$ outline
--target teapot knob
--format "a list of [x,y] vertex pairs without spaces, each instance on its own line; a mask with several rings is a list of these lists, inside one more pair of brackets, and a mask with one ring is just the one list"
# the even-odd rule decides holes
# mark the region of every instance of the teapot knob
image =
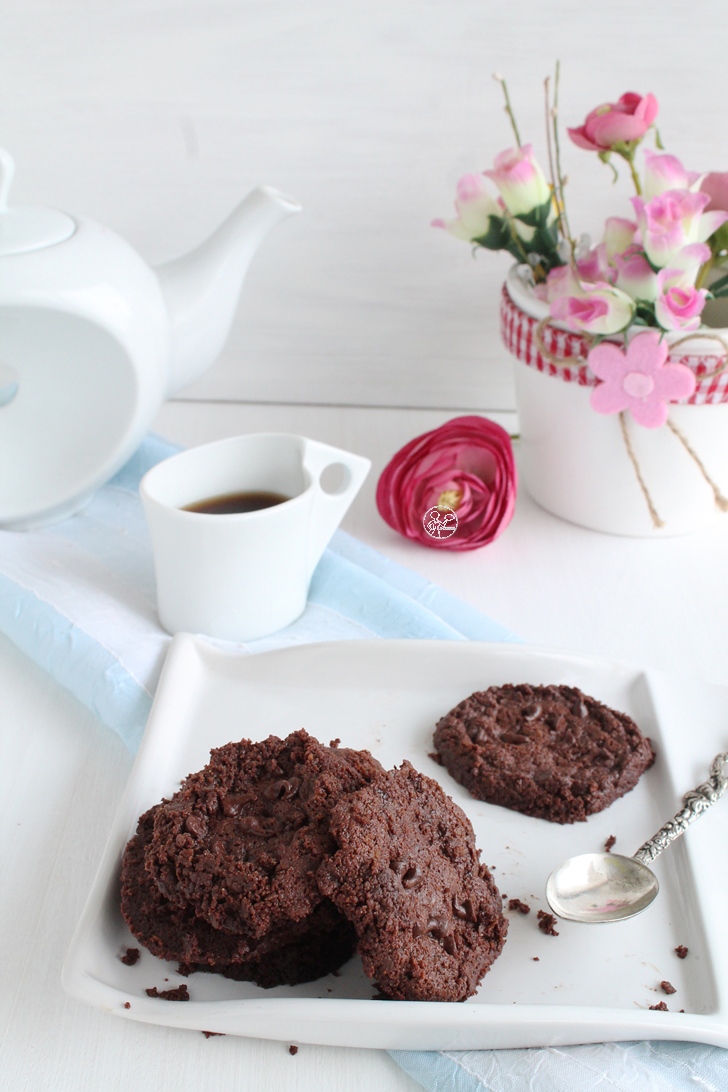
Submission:
[[76,229],[75,221],[65,213],[55,209],[20,206],[8,207],[8,197],[15,173],[14,160],[7,150],[0,148],[0,258],[39,250],[64,241],[72,236]]

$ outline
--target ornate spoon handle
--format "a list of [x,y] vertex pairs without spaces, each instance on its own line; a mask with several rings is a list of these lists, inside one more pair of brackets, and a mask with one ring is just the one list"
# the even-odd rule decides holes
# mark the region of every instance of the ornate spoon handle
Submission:
[[708,780],[684,795],[682,809],[671,819],[666,822],[654,836],[646,841],[632,857],[645,864],[649,864],[673,841],[682,835],[690,824],[719,799],[728,787],[728,778],[723,771],[723,766],[728,763],[728,753],[720,753],[714,759],[711,768],[711,774]]

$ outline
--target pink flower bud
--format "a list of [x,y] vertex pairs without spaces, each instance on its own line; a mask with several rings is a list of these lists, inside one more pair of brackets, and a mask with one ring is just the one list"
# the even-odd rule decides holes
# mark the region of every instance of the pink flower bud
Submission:
[[621,96],[617,103],[606,103],[592,110],[581,127],[567,130],[573,142],[583,148],[593,151],[610,151],[617,143],[629,144],[640,140],[645,134],[654,121],[658,111],[658,102],[651,93],[643,97],[635,93],[629,92]]
[[609,335],[625,329],[629,324],[633,316],[635,308],[634,302],[627,294],[608,284],[599,282],[592,284],[580,283],[578,294],[566,295],[556,299],[550,305],[550,313],[553,318],[563,323],[573,332],[584,332],[601,335]]
[[457,218],[447,221],[440,219],[432,220],[432,226],[445,229],[456,237],[467,241],[471,241],[488,233],[490,216],[503,217],[503,211],[488,191],[482,176],[469,174],[462,177],[457,184],[455,206],[458,214]]
[[532,145],[528,144],[522,147],[509,149],[499,154],[494,161],[494,169],[482,172],[495,183],[508,210],[515,216],[521,213],[527,213],[545,204],[551,196],[551,190],[540,167],[532,154]]
[[632,247],[631,252],[621,255],[615,255],[614,260],[618,270],[616,286],[635,300],[654,301],[658,293],[658,281],[656,276],[643,253]]
[[707,213],[703,211],[711,199],[704,193],[694,193],[687,190],[668,190],[646,202],[640,197],[630,198],[636,213],[643,247],[651,263],[658,268],[670,266],[679,251],[689,244],[706,241],[728,218],[728,212],[714,211]]
[[647,149],[645,152],[644,195],[648,200],[669,190],[688,190],[693,188],[701,176],[698,172],[689,172],[684,169],[680,161],[674,156],[666,154],[658,154]]
[[[378,511],[387,524],[399,533],[428,547],[458,550],[470,550],[486,545],[498,537],[509,523],[514,511],[517,485],[517,475],[509,436],[499,425],[482,417],[464,416],[450,421],[439,428],[415,438],[396,453],[383,472],[378,483],[376,499]],[[437,537],[431,521],[427,530],[425,516],[439,506],[447,516],[446,537]]]
[[687,332],[696,330],[700,325],[700,316],[706,301],[707,293],[705,289],[696,289],[693,284],[695,271],[684,272],[678,269],[662,269],[658,276],[658,295],[655,301],[655,315],[660,326],[665,330],[681,330]]
[[700,187],[701,192],[706,193],[710,199],[709,203],[706,207],[707,210],[719,210],[724,211],[728,210],[728,172],[711,172],[705,176]]

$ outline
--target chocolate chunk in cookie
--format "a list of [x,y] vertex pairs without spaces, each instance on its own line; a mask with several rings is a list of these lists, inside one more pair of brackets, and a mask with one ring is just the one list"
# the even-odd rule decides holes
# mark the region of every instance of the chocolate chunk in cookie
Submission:
[[652,746],[629,716],[612,710],[572,686],[533,686],[525,684],[496,687],[471,695],[438,722],[433,740],[440,759],[451,775],[476,798],[559,823],[572,823],[604,809],[635,786],[640,776],[655,761]]
[[319,887],[355,927],[365,973],[392,999],[460,1001],[472,995],[504,944],[507,924],[502,912],[500,896],[486,866],[480,863],[471,824],[463,812],[445,795],[440,786],[405,762],[401,768],[382,774],[369,785],[340,801],[331,814],[331,830],[339,848],[331,858],[322,862],[317,875]]
[[145,853],[146,867],[162,894],[177,906],[187,907],[217,929],[258,939],[287,930],[308,919],[322,899],[314,878],[319,864],[335,848],[328,827],[329,812],[341,796],[363,786],[382,769],[368,752],[326,748],[301,730],[282,740],[273,736],[259,743],[231,743],[212,751],[210,761],[204,769],[189,776],[171,800],[163,802],[155,813],[153,837]]

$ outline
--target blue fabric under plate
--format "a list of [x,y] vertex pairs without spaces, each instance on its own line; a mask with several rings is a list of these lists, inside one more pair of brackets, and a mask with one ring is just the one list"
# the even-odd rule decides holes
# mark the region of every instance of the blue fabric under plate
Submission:
[[[0,630],[92,711],[102,723],[115,730],[133,751],[139,745],[170,638],[156,620],[152,553],[137,487],[144,472],[179,449],[152,435],[82,513],[49,528],[20,534],[0,531]],[[390,1052],[397,1063],[430,1092],[653,1092],[728,1092],[728,1051],[689,1043],[639,1042],[522,1050],[451,1052]],[[519,640],[503,627],[427,581],[342,532],[337,531],[314,573],[306,612],[293,625],[269,638],[230,647],[250,653],[312,641],[371,637],[503,641]]]

